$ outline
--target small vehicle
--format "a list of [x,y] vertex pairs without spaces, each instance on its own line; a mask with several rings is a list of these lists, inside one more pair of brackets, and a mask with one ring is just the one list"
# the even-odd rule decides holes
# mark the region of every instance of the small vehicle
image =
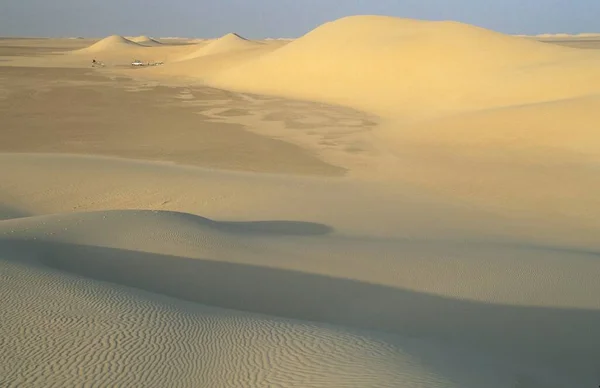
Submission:
[[130,64],[133,66],[144,66],[144,63],[142,61],[135,59],[137,60],[135,60]]

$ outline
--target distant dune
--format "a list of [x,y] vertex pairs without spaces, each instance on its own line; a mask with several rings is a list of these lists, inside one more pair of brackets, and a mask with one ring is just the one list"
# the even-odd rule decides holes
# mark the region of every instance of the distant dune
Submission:
[[543,34],[534,35],[531,37],[542,38],[551,38],[562,39],[585,38],[593,38],[600,37],[600,33],[581,33],[577,34],[557,33],[553,34],[549,33],[545,33]]
[[150,37],[143,35],[141,36],[140,36],[129,39],[130,41],[146,46],[152,46],[161,45],[162,43]]
[[600,38],[600,33],[579,33],[581,34],[576,34],[575,37],[588,38],[596,38],[596,37]]
[[133,48],[142,47],[141,45],[133,41],[127,39],[122,36],[116,35],[112,35],[101,40],[90,46],[86,48],[75,51],[78,53],[98,53],[108,51],[120,50],[124,50]]
[[576,39],[574,40],[583,39],[591,39],[600,38],[600,33],[579,33],[575,34],[559,33],[544,33],[540,34],[533,35],[521,34],[517,34],[513,36],[520,37],[539,39],[554,39],[559,40],[564,39],[562,40]]
[[144,62],[158,62],[173,61],[177,58],[187,55],[191,52],[197,51],[199,47],[189,44],[179,44],[184,42],[171,42],[176,44],[163,43],[147,36],[143,36],[133,37],[129,39],[118,35],[114,35],[103,39],[88,47],[70,52],[76,56],[88,56],[92,54],[104,63],[111,65],[109,66],[122,65],[128,65],[134,59],[138,59]]
[[229,68],[238,66],[252,60],[258,56],[272,51],[284,44],[284,42],[275,41],[271,42],[263,42],[248,40],[235,33],[230,33],[220,38],[209,40],[197,40],[178,56],[174,56],[172,62],[166,66],[152,70],[156,74],[161,74],[165,76],[174,76],[195,79],[208,80],[216,74],[224,71]]
[[260,45],[260,43],[248,40],[235,33],[230,33],[217,39],[209,41],[204,41],[205,44],[196,51],[186,56],[184,59],[191,59],[199,57],[220,54],[230,53],[243,50],[255,48]]

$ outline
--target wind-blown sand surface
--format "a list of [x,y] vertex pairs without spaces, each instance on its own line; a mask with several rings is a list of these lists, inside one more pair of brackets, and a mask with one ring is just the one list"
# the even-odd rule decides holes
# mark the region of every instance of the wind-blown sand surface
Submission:
[[[600,52],[584,50],[505,35],[462,24],[361,16],[331,22],[294,41],[251,41],[233,33],[213,40],[170,43],[114,36],[96,41],[0,40],[0,288],[3,304],[0,314],[0,387],[77,386],[344,387],[484,387],[523,388],[596,386],[600,380],[600,267],[598,178],[600,85]],[[147,62],[162,60],[165,65],[133,69],[127,65],[134,58]],[[106,66],[90,68],[92,58]]]

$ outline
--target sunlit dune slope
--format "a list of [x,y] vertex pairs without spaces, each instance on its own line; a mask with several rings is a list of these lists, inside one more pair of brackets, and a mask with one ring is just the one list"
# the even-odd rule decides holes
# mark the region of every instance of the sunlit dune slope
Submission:
[[461,147],[464,156],[493,157],[502,157],[502,150],[511,149],[511,155],[518,155],[526,161],[537,163],[557,163],[572,161],[600,160],[600,134],[595,123],[600,122],[600,95],[479,111],[466,114],[459,114],[421,122],[400,129],[397,125],[390,124],[383,127],[378,133],[397,147],[408,148],[412,145],[431,145],[439,147],[445,147],[448,152],[454,147]]
[[356,16],[340,19],[323,25],[278,50],[223,73],[210,81],[215,86],[344,104],[388,116],[429,116],[433,114],[531,103],[582,96],[600,92],[600,54],[544,44],[519,37],[514,37],[457,22],[430,22],[379,16]]

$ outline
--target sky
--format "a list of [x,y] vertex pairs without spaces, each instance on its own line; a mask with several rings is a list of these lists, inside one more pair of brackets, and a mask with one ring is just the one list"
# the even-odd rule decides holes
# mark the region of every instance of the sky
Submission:
[[114,34],[125,35],[148,35],[158,37],[178,36],[211,38],[234,32],[251,39],[258,39],[270,37],[298,37],[322,24],[345,16],[361,14],[384,15],[430,20],[455,20],[510,34],[571,33],[600,32],[600,0],[0,0],[0,36],[63,36],[102,37]]

